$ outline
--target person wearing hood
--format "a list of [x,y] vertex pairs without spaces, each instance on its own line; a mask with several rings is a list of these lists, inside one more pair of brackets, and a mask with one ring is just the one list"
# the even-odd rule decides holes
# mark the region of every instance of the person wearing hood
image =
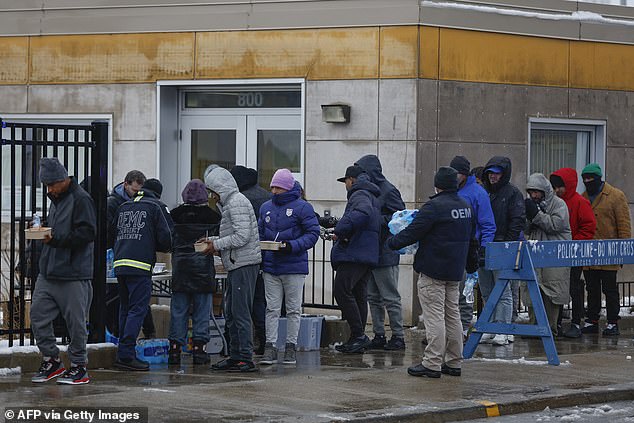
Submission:
[[258,224],[261,241],[281,241],[282,247],[278,251],[262,251],[262,266],[266,297],[266,340],[264,352],[260,364],[268,365],[278,363],[277,351],[278,329],[282,300],[285,299],[287,324],[287,333],[283,364],[296,364],[296,347],[299,330],[302,299],[304,283],[308,270],[308,250],[314,247],[319,237],[320,229],[313,207],[301,197],[301,188],[299,183],[295,181],[291,172],[287,169],[280,169],[275,172],[270,183],[272,198],[261,206]]
[[119,342],[115,367],[122,370],[133,371],[149,371],[148,363],[137,358],[135,351],[137,337],[147,313],[152,290],[152,273],[156,258],[156,252],[170,252],[172,244],[170,224],[166,218],[166,213],[155,192],[149,189],[141,189],[133,199],[122,204],[117,210],[116,225],[117,231],[114,246],[114,260],[113,265],[119,286],[120,298],[119,327]]
[[367,284],[372,270],[379,262],[381,219],[379,198],[380,190],[360,166],[349,166],[346,170],[345,175],[337,180],[344,183],[347,191],[347,202],[346,207],[334,230],[334,244],[331,251],[331,264],[336,273],[334,283],[334,296],[341,310],[343,319],[347,321],[351,332],[350,339],[345,343],[336,347],[338,351],[345,353],[362,353],[370,346],[371,340],[364,334],[367,317]]
[[251,203],[239,190],[235,180],[229,171],[216,165],[210,165],[205,172],[205,183],[221,211],[221,220],[218,239],[206,239],[207,247],[204,253],[210,255],[219,253],[227,273],[225,307],[226,324],[230,337],[229,351],[230,357],[212,365],[211,370],[235,372],[253,372],[258,370],[253,361],[253,344],[251,315],[255,286],[262,259],[261,255],[257,222]]
[[[556,195],[548,179],[542,173],[534,173],[528,177],[526,189],[529,197],[525,199],[526,216],[528,221],[525,233],[528,240],[544,241],[563,240],[572,240],[568,208],[563,200]],[[556,336],[558,332],[557,324],[560,305],[566,304],[570,301],[569,276],[569,268],[561,267],[559,268],[539,268],[535,270],[545,310],[552,333]],[[529,322],[535,325],[535,315],[530,296],[526,284],[522,283],[522,296],[529,310]]]
[[[558,197],[564,200],[568,209],[570,225],[573,240],[592,240],[596,231],[596,220],[590,202],[584,198],[576,191],[578,180],[578,175],[575,169],[569,168],[562,168],[550,174],[550,182]],[[583,267],[571,267],[569,280],[572,303],[572,315],[570,328],[565,331],[563,335],[568,338],[579,338],[581,334],[581,321],[585,315],[584,302],[584,283],[581,278]],[[563,306],[560,306],[558,329],[561,325]]]
[[[379,158],[375,155],[365,155],[354,163],[367,173],[371,181],[381,190],[378,198],[381,212],[380,252],[378,265],[372,269],[367,286],[367,293],[374,334],[370,349],[405,350],[401,297],[398,288],[400,255],[385,245],[386,240],[390,233],[388,225],[394,213],[405,209],[405,205],[398,189],[385,178]],[[385,314],[386,310],[389,317],[389,322],[391,330],[391,338],[386,343],[385,330]]]
[[[271,198],[271,193],[267,191],[258,184],[258,171],[254,169],[239,165],[235,165],[230,171],[236,182],[239,190],[252,204],[256,219],[259,219],[260,207]],[[266,341],[266,301],[264,283],[262,272],[259,272],[256,284],[253,303],[252,316],[254,331],[254,354],[263,355]]]
[[[524,197],[518,188],[510,182],[512,170],[510,158],[499,156],[494,156],[485,165],[483,175],[483,186],[489,194],[496,227],[494,241],[519,241],[526,222]],[[499,300],[492,317],[492,322],[511,323],[513,314],[513,297],[510,283],[508,283]],[[485,302],[487,301],[495,285],[497,278],[497,272],[484,269],[482,265],[479,271],[479,281],[480,291]],[[500,334],[484,334],[481,339],[481,343],[491,343],[495,345],[505,345],[513,341],[513,336]],[[485,248],[480,249],[481,263],[485,256]]]
[[388,239],[388,246],[392,249],[396,250],[418,242],[419,246],[414,258],[414,270],[419,273],[417,287],[423,315],[428,343],[421,363],[408,368],[408,375],[440,378],[442,373],[452,376],[460,376],[463,344],[461,323],[459,309],[459,285],[466,269],[469,274],[477,269],[477,244],[470,241],[475,237],[475,221],[472,209],[468,201],[460,197],[457,192],[458,186],[457,172],[454,168],[442,166],[438,170],[434,178],[434,184],[437,194],[422,206],[413,221],[399,233]]
[[[586,190],[582,196],[589,200],[597,222],[597,226],[594,238],[598,240],[611,239],[626,239],[631,238],[631,226],[628,200],[623,192],[602,180],[603,176],[601,167],[595,163],[591,163],[582,170],[582,177]],[[587,294],[587,318],[581,331],[585,334],[590,333],[598,333],[599,329],[598,323],[601,307],[601,291],[606,298],[607,320],[607,326],[602,332],[604,336],[616,336],[620,334],[618,326],[620,303],[620,294],[616,282],[619,265],[608,265],[606,266],[592,266],[584,270]]]
[[[485,248],[487,243],[492,242],[495,236],[496,228],[490,201],[487,192],[478,183],[475,174],[471,175],[470,162],[465,156],[455,156],[450,163],[450,167],[454,168],[457,172],[458,184],[458,195],[468,201],[473,211],[476,227],[475,239],[478,243],[479,248]],[[463,333],[463,339],[466,340],[473,318],[473,303],[468,303],[463,293],[465,281],[464,277],[460,284],[459,291],[459,303]]]
[[204,183],[199,179],[193,179],[187,183],[182,192],[183,203],[170,212],[175,224],[172,230],[172,268],[170,313],[169,348],[168,365],[180,365],[182,346],[186,344],[187,328],[191,306],[192,334],[192,355],[194,365],[209,363],[209,358],[204,348],[210,339],[209,320],[212,304],[212,296],[215,286],[215,271],[213,257],[195,252],[194,243],[200,238],[218,235],[220,214],[208,206],[208,195]]
[[134,198],[137,192],[140,191],[147,179],[145,175],[140,170],[131,170],[125,176],[124,181],[115,186],[107,199],[107,211],[108,233],[108,248],[112,248],[116,234],[116,221],[113,225],[114,220],[117,215],[117,209],[124,203]]

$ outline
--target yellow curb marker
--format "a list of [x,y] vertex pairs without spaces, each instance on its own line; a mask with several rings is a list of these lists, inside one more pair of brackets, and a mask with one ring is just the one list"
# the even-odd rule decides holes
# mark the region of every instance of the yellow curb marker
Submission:
[[480,403],[481,404],[485,406],[486,414],[487,412],[487,417],[499,417],[500,415],[498,404],[490,401],[484,400],[483,401],[479,401]]

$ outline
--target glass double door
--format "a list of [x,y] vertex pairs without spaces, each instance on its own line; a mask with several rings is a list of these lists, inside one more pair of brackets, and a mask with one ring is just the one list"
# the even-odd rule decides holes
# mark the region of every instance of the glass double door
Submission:
[[181,116],[182,140],[180,154],[179,186],[183,186],[190,180],[194,178],[202,179],[204,171],[209,164],[217,164],[229,170],[235,165],[242,165],[259,171],[259,184],[267,189],[274,171],[279,168],[288,168],[300,182],[302,182],[303,150],[301,139],[301,115],[235,115],[213,115]]

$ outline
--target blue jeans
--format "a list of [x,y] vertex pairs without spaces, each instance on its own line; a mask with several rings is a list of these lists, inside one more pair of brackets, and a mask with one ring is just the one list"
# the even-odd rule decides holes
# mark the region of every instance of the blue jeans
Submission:
[[137,338],[147,312],[152,290],[152,283],[151,274],[140,276],[117,276],[118,281],[120,296],[119,331],[120,337],[117,355],[119,359],[131,359],[136,356],[135,349]]
[[225,312],[226,324],[230,337],[230,358],[239,361],[252,361],[253,350],[252,329],[252,323],[251,316],[255,287],[260,265],[256,264],[241,267],[228,272],[225,302]]
[[[511,282],[509,281],[506,286],[494,311],[491,318],[491,322],[506,323],[511,323],[513,308],[513,300],[511,288]],[[481,295],[485,302],[487,301],[495,285],[497,277],[497,272],[484,269],[478,269],[479,279],[479,283]]]
[[192,340],[208,343],[210,339],[209,325],[212,301],[212,293],[193,293],[173,292],[171,297],[170,310],[171,319],[170,320],[169,340],[177,343],[182,346],[186,344],[187,328],[190,304],[192,307]]

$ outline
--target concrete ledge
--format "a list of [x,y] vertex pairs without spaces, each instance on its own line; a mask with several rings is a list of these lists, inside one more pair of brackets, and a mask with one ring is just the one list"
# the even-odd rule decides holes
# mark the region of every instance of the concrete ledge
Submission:
[[[37,371],[42,360],[42,355],[36,351],[31,352],[15,352],[8,354],[0,354],[0,368],[10,368],[21,367],[23,374]],[[88,344],[88,369],[111,368],[116,358],[117,347],[112,344]],[[67,352],[62,350],[59,354],[66,366],[70,365]]]

